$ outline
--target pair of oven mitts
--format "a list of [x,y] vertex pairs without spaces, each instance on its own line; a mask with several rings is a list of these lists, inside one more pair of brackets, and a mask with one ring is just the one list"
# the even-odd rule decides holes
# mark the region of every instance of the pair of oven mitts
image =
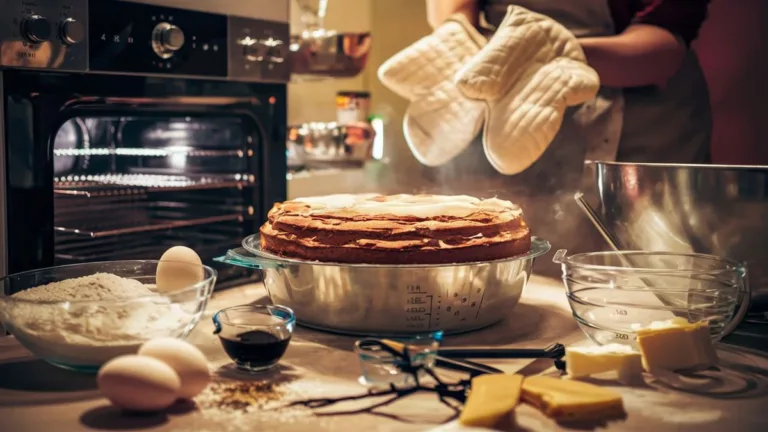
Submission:
[[516,174],[526,169],[544,153],[559,131],[566,108],[584,103],[596,97],[600,84],[597,73],[587,65],[584,53],[574,35],[552,19],[517,6],[510,6],[506,16],[492,38],[488,41],[461,15],[454,16],[430,34],[388,59],[378,70],[379,78],[386,87],[410,101],[403,123],[405,137],[415,157],[426,166],[438,166],[446,163],[466,149],[481,130],[485,154],[494,168],[504,174]]

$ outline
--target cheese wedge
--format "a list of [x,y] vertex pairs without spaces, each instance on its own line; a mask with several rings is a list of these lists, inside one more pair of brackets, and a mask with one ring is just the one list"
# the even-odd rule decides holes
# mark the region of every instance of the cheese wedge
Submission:
[[472,379],[470,392],[458,421],[463,426],[491,428],[501,430],[512,430],[515,424],[514,411],[520,400],[521,390],[523,379],[522,375],[506,374],[480,375]]
[[628,345],[615,344],[600,346],[572,347],[566,348],[566,370],[569,378],[580,378],[610,372],[616,372],[619,381],[626,384],[638,382],[642,379],[643,368],[641,354]]
[[688,323],[685,319],[675,318],[667,321],[653,322],[648,327],[636,329],[637,343],[643,358],[643,365],[647,371],[673,371],[685,369],[705,369],[717,364],[718,358],[710,337],[709,327],[707,322]]
[[613,390],[582,382],[542,376],[527,377],[523,382],[522,398],[525,402],[535,406],[549,417],[559,422],[578,421],[604,421],[625,417],[625,413],[621,395]]

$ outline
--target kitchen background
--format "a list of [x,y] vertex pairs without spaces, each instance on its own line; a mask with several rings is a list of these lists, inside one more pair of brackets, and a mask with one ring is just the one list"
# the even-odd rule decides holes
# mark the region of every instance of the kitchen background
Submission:
[[[423,169],[411,155],[403,138],[401,123],[407,102],[382,86],[376,75],[378,67],[389,57],[429,32],[424,2],[420,0],[330,0],[324,27],[342,32],[371,32],[373,41],[366,69],[355,78],[292,83],[289,87],[289,124],[335,121],[336,115],[335,95],[339,91],[367,91],[371,93],[371,114],[383,118],[383,129],[377,144],[383,150],[381,160],[370,161],[361,168],[332,168],[295,173],[289,176],[289,197],[346,192],[415,192],[398,184],[398,177],[423,175]],[[695,45],[708,79],[715,120],[713,135],[713,162],[719,164],[768,165],[768,147],[761,144],[768,140],[768,91],[764,79],[767,74],[766,58],[768,43],[768,3],[763,0],[712,0],[710,8],[710,15]],[[294,29],[301,29],[300,11],[294,1],[291,12],[291,24]]]

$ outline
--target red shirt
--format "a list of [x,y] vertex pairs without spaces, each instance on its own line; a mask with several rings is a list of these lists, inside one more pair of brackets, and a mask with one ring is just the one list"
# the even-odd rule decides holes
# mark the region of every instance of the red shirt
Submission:
[[[620,33],[633,23],[649,24],[663,28],[678,36],[688,45],[698,36],[699,30],[707,16],[707,10],[710,0],[607,0],[611,11],[617,33]],[[481,8],[488,2],[514,4],[514,0],[480,0]],[[560,0],[577,2],[580,0]]]

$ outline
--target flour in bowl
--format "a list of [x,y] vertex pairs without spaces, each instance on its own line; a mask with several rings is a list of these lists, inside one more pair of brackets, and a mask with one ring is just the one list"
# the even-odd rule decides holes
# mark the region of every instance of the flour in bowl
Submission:
[[31,288],[13,295],[9,300],[29,300],[9,303],[10,309],[5,310],[13,335],[36,354],[53,361],[75,365],[98,365],[118,355],[135,352],[144,341],[155,337],[179,335],[194,317],[196,304],[172,304],[168,298],[159,295],[148,286],[138,281],[106,273],[98,273],[93,275],[65,280]]

